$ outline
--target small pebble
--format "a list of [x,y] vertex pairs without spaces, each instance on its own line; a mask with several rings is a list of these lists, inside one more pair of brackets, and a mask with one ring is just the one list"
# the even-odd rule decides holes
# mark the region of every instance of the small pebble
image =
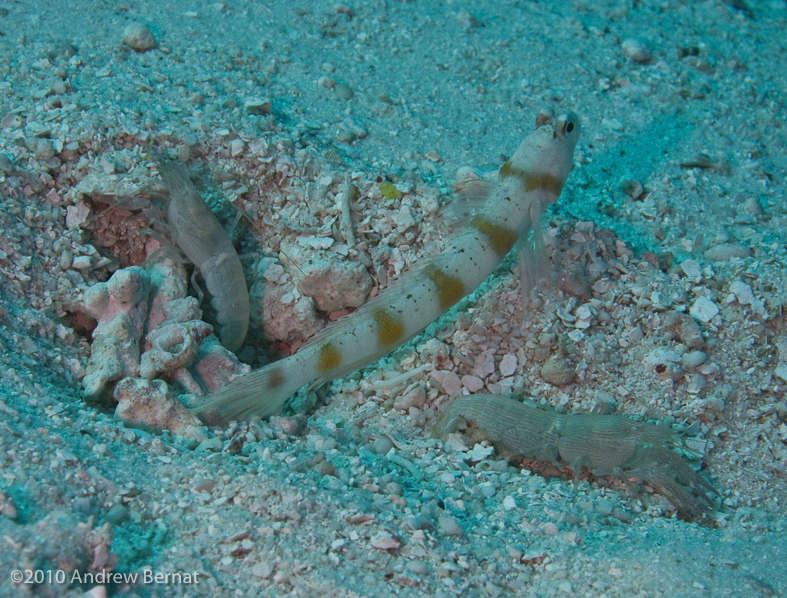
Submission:
[[83,203],[80,202],[73,206],[68,206],[66,209],[66,224],[67,228],[72,229],[78,228],[80,226],[86,221],[90,214],[90,208]]
[[444,513],[438,517],[438,527],[441,532],[446,535],[459,537],[463,535],[463,530],[461,526],[453,516]]
[[385,485],[385,491],[391,496],[402,496],[403,488],[401,484],[392,481]]
[[632,179],[629,179],[622,181],[621,186],[622,191],[631,198],[635,200],[639,198],[643,195],[644,191],[644,187],[639,181]]
[[[332,312],[347,308],[355,308],[363,304],[373,286],[373,279],[362,264],[333,258],[311,258],[300,263],[294,280],[299,290],[305,295],[314,299],[317,303],[320,310],[327,312]],[[314,241],[333,241],[333,239],[324,239],[315,236]]]
[[743,204],[744,210],[748,213],[753,216],[758,217],[762,216],[763,212],[762,207],[760,203],[757,198],[753,197],[749,197],[745,199]]
[[125,507],[121,505],[115,505],[108,511],[105,517],[106,521],[112,524],[118,524],[123,522],[129,519],[129,510]]
[[681,366],[681,358],[679,354],[671,349],[655,348],[645,357],[644,364],[659,380],[672,380],[676,381],[683,377],[684,373]]
[[221,451],[222,447],[222,443],[220,438],[215,437],[208,439],[204,440],[199,444],[195,450],[197,452]]
[[374,441],[372,445],[374,452],[380,455],[386,455],[393,447],[393,443],[387,437],[383,436],[378,436]]
[[682,355],[682,364],[684,368],[694,368],[699,366],[706,362],[708,357],[707,354],[702,351],[691,351]]
[[107,591],[105,585],[99,585],[94,587],[82,594],[82,598],[107,598]]
[[37,139],[35,142],[35,147],[34,152],[37,159],[42,161],[46,161],[52,158],[55,154],[55,149],[51,140],[47,139]]
[[456,477],[453,473],[449,472],[444,472],[441,476],[440,478],[443,483],[450,485],[454,483],[456,478]]
[[694,318],[684,313],[672,312],[667,317],[665,321],[666,327],[671,330],[673,339],[678,340],[687,346],[690,350],[697,350],[702,348],[704,344],[704,340],[702,336],[702,331],[699,325]]
[[555,523],[549,522],[542,525],[542,530],[544,534],[553,536],[557,534],[559,530],[558,531],[558,527]]
[[489,498],[493,497],[496,493],[496,490],[494,486],[491,482],[485,482],[479,485],[482,496]]
[[484,382],[479,378],[475,376],[469,375],[464,375],[461,380],[463,385],[472,393],[480,391],[484,386]]
[[723,262],[729,261],[734,258],[747,258],[752,256],[751,249],[740,243],[723,243],[710,248],[704,252],[703,256],[710,261]]
[[617,403],[616,398],[611,393],[601,390],[597,390],[594,395],[595,400],[598,408],[602,414],[611,414],[615,412]]
[[471,450],[466,452],[464,457],[469,460],[479,462],[483,461],[487,458],[494,453],[494,446],[485,447],[480,444],[476,444]]
[[665,271],[672,267],[674,260],[674,254],[670,251],[665,251],[657,254],[657,260],[658,266],[660,270]]
[[73,260],[73,255],[71,251],[65,250],[61,255],[59,261],[60,269],[65,270],[71,268]]
[[413,560],[407,562],[405,568],[408,573],[421,576],[426,575],[429,571],[428,565],[421,560]]
[[353,90],[347,85],[341,82],[337,82],[334,87],[335,92],[338,98],[344,100],[350,100],[353,96]]
[[71,267],[76,270],[89,270],[92,266],[92,260],[91,256],[84,255],[75,257],[72,261]]
[[568,384],[573,380],[575,373],[575,369],[568,360],[556,355],[546,361],[541,370],[541,377],[548,383],[558,386]]
[[273,572],[273,564],[267,561],[264,561],[253,565],[250,571],[252,575],[258,578],[262,579],[266,579],[270,578]]
[[394,408],[401,411],[408,411],[411,407],[418,408],[422,408],[426,400],[426,392],[424,388],[419,385],[402,395],[396,398],[394,404]]
[[634,61],[641,64],[646,64],[650,62],[652,58],[652,55],[645,43],[640,40],[633,38],[628,38],[623,41],[621,46],[625,54]]
[[280,584],[286,584],[290,583],[290,577],[286,573],[282,572],[277,572],[273,577],[273,582]]
[[570,596],[574,595],[573,588],[572,584],[567,581],[563,581],[559,583],[558,588],[559,592]]
[[687,374],[686,379],[687,377],[688,383],[686,389],[689,394],[694,395],[699,394],[704,388],[706,384],[706,381],[703,375],[697,374]]
[[432,372],[431,377],[446,394],[451,395],[459,391],[462,387],[462,383],[457,374],[451,371],[445,371],[440,370]]
[[245,110],[250,114],[258,115],[269,114],[271,113],[271,100],[268,98],[261,97],[263,98],[249,98],[244,103]]
[[596,500],[594,505],[596,512],[603,516],[608,516],[612,513],[614,505],[610,500],[602,498]]
[[144,52],[153,48],[156,46],[156,41],[154,36],[150,30],[144,25],[140,23],[131,23],[124,30],[122,40],[124,44],[139,52]]
[[301,414],[291,416],[287,416],[271,418],[270,424],[280,437],[289,436],[300,436],[305,435],[307,419]]

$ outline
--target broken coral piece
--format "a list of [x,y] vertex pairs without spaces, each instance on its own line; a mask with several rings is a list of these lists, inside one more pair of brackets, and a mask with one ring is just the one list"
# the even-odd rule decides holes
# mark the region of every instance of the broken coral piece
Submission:
[[251,367],[239,361],[237,357],[223,346],[215,335],[209,334],[199,345],[197,353],[193,361],[184,367],[172,372],[172,378],[180,383],[187,392],[194,394],[207,394],[227,385],[236,378],[247,374],[251,371]]
[[[150,293],[149,309],[146,328],[146,336],[152,330],[156,328],[169,317],[165,310],[165,306],[177,299],[186,298],[188,289],[186,270],[183,264],[171,258],[152,261],[144,268],[149,275],[151,288]],[[167,251],[160,247],[151,237],[148,248],[149,256],[157,251]],[[146,345],[145,350],[151,347]],[[201,317],[201,313],[197,318]]]
[[363,264],[345,259],[333,252],[306,249],[295,243],[285,243],[282,247],[282,254],[295,266],[293,270],[293,280],[301,293],[314,299],[322,312],[333,312],[348,308],[357,308],[365,303],[374,285],[374,281]]
[[91,356],[86,369],[87,373],[83,381],[86,397],[96,401],[105,395],[109,384],[125,377],[139,375],[140,341],[147,316],[149,284],[149,276],[143,268],[135,266],[119,270],[105,283],[96,284],[85,291],[83,298],[84,311],[98,321],[93,334]]
[[[250,371],[249,366],[243,364],[217,340],[211,325],[203,322],[198,300],[187,296],[186,271],[182,264],[171,258],[155,260],[144,268],[136,266],[118,270],[108,282],[95,285],[85,291],[83,311],[97,319],[87,376],[83,382],[86,396],[92,398],[113,396],[109,382],[117,383],[114,387],[114,399],[117,403],[116,415],[130,424],[159,431],[167,429],[178,435],[202,439],[204,434],[193,426],[201,425],[175,397],[174,382],[186,392],[201,395],[215,390]],[[153,378],[164,377],[166,381]]]
[[203,441],[206,437],[200,429],[201,423],[170,391],[165,381],[140,378],[125,378],[116,385],[114,396],[117,403],[115,416],[132,426],[159,431],[168,430],[174,434]]
[[169,372],[185,366],[193,360],[197,354],[200,344],[212,331],[212,327],[199,319],[201,315],[196,298],[187,297],[169,302],[163,308],[168,317],[147,335],[147,344],[151,348],[141,355],[140,373],[143,378],[153,379],[161,372]]
[[221,345],[216,336],[212,333],[212,327],[200,320],[202,313],[195,298],[186,297],[173,300],[163,306],[162,310],[166,319],[156,328],[149,333],[146,344],[151,348],[141,356],[141,376],[152,379],[161,373],[168,372],[171,379],[177,381],[188,393],[201,394],[212,391],[227,384],[231,380],[250,371],[249,366],[242,364],[234,354]]
[[291,281],[281,285],[263,285],[258,283],[252,287],[251,295],[254,305],[256,320],[261,323],[265,338],[270,341],[279,341],[290,342],[307,340],[316,334],[323,325],[323,321],[316,313],[314,300],[309,297],[300,295]]

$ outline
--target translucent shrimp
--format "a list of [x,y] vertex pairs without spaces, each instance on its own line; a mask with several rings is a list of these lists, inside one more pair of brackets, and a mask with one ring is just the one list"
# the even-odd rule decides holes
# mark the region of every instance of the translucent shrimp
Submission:
[[219,336],[222,343],[228,350],[237,351],[242,345],[247,332],[249,320],[249,300],[247,287],[240,260],[228,236],[192,183],[184,166],[174,160],[159,164],[159,172],[169,192],[167,219],[172,232],[173,240],[200,272],[211,296],[211,304],[216,311],[216,318],[220,326]]

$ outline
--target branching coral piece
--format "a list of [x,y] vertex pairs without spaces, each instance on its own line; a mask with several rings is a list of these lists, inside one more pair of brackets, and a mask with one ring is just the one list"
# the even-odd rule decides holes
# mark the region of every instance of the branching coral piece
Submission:
[[97,325],[94,331],[91,357],[83,383],[86,397],[96,401],[103,396],[109,384],[125,377],[139,375],[140,340],[147,317],[150,281],[147,273],[140,266],[119,270],[105,283],[99,283],[86,291],[83,299],[85,312],[97,320]]
[[162,372],[169,372],[185,366],[192,361],[197,354],[200,344],[212,331],[212,327],[198,319],[201,315],[197,305],[197,300],[193,298],[185,298],[172,301],[164,306],[164,310],[167,314],[167,319],[149,333],[147,339],[150,349],[141,356],[140,373],[142,377],[152,379]]

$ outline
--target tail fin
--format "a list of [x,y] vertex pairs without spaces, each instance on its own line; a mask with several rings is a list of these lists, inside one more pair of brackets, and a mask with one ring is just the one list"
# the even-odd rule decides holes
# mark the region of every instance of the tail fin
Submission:
[[194,398],[187,406],[202,420],[209,425],[224,425],[232,420],[246,420],[256,415],[264,419],[280,412],[288,398],[305,384],[300,377],[285,374],[286,359],[268,365],[237,379],[225,387],[209,395]]

